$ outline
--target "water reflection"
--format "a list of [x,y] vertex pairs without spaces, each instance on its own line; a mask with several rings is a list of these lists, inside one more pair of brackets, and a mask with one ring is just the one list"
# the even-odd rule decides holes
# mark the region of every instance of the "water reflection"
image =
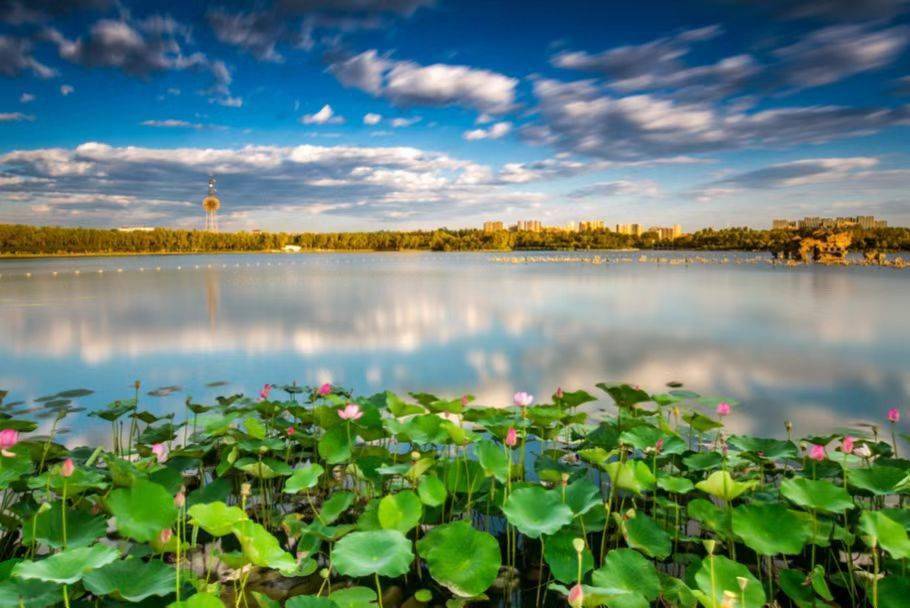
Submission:
[[[862,419],[882,418],[887,407],[906,402],[910,386],[910,327],[901,320],[910,285],[902,272],[859,268],[770,268],[762,265],[676,266],[631,263],[596,266],[560,264],[506,265],[492,263],[488,254],[300,255],[292,256],[256,255],[0,262],[1,387],[24,399],[80,385],[99,391],[83,405],[95,406],[128,395],[133,378],[141,378],[147,387],[181,385],[198,400],[229,390],[251,391],[264,382],[340,382],[363,393],[383,389],[474,393],[483,403],[505,403],[517,388],[545,393],[559,386],[592,388],[600,380],[630,380],[656,390],[669,380],[682,380],[692,389],[732,397],[745,405],[731,421],[739,430],[779,434],[788,415],[801,433],[819,432]],[[185,393],[153,400],[157,409],[178,411]],[[73,429],[77,439],[94,430],[84,418]],[[204,384],[223,379],[231,384],[214,390]]]

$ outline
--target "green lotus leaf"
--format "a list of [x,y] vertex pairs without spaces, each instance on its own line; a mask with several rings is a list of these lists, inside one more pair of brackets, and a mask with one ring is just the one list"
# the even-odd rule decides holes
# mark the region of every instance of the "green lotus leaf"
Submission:
[[898,484],[903,480],[906,474],[902,469],[887,465],[877,464],[869,468],[857,468],[847,469],[847,478],[849,485],[868,492],[874,495],[886,495],[896,493]]
[[327,430],[318,443],[318,451],[320,456],[329,464],[336,464],[350,460],[352,453],[352,442],[353,432],[349,435],[347,424],[340,424]]
[[38,561],[25,560],[15,565],[12,572],[14,576],[24,579],[37,579],[42,581],[63,584],[72,584],[80,580],[89,572],[95,569],[100,568],[118,559],[119,553],[115,548],[105,545],[98,544],[93,546],[68,549]]
[[602,566],[592,572],[592,582],[599,587],[626,592],[605,602],[611,608],[622,608],[636,606],[648,606],[652,602],[656,600],[660,593],[660,582],[657,571],[653,563],[648,560],[635,550],[622,548],[610,551],[607,555]]
[[780,587],[793,603],[799,608],[812,608],[821,603],[817,598],[811,585],[808,580],[807,575],[802,571],[790,569],[784,569],[779,572],[779,583]]
[[340,608],[372,608],[376,606],[377,595],[374,590],[366,587],[359,586],[355,586],[336,590],[330,593],[329,598]]
[[319,521],[325,525],[329,525],[339,518],[353,503],[355,496],[352,492],[336,492],[324,501],[320,509],[319,516]]
[[655,478],[649,466],[641,460],[628,460],[610,462],[603,465],[604,470],[608,473],[612,482],[618,488],[625,489],[640,494],[645,491],[653,489],[655,482]]
[[623,383],[598,383],[596,386],[610,395],[618,407],[623,408],[632,408],[635,404],[648,401],[651,397],[647,392],[635,386]]
[[0,608],[46,608],[59,604],[61,599],[61,586],[38,580],[7,579],[0,582]]
[[731,436],[728,440],[729,444],[739,450],[751,453],[762,458],[770,460],[776,460],[786,458],[796,459],[799,454],[797,446],[791,441],[766,438],[759,438],[748,436]]
[[317,485],[319,478],[324,472],[324,468],[320,465],[316,463],[310,463],[294,470],[291,476],[285,481],[284,490],[285,493],[294,494],[298,493],[302,490],[306,490],[311,489]]
[[229,506],[222,502],[218,501],[206,504],[198,504],[189,508],[188,512],[192,525],[198,526],[213,536],[217,537],[224,536],[232,532],[235,524],[248,518],[246,513],[237,506]]
[[407,572],[414,557],[409,540],[398,530],[376,530],[351,533],[340,540],[333,547],[331,560],[338,572],[345,576],[359,577],[375,574],[390,577],[401,576]]
[[896,559],[910,558],[910,539],[903,525],[879,511],[863,511],[860,516],[859,529],[865,537],[876,540],[878,545],[887,551]]
[[665,559],[671,553],[671,539],[668,533],[662,528],[650,517],[642,513],[636,513],[634,517],[622,521],[622,531],[627,543],[631,548],[640,550],[647,555],[659,559]]
[[383,497],[378,505],[378,519],[383,529],[393,529],[405,533],[418,525],[423,513],[422,503],[417,495],[412,491],[407,490]]
[[146,561],[130,557],[124,560],[119,560],[89,572],[83,578],[83,583],[87,589],[97,596],[109,595],[116,599],[131,602],[138,602],[150,596],[164,596],[174,591],[175,585],[175,570],[159,560]]
[[225,608],[224,604],[218,596],[210,593],[203,592],[195,594],[186,600],[170,604],[167,608]]
[[30,544],[35,541],[41,542],[53,548],[67,547],[76,548],[90,545],[100,538],[105,535],[107,526],[105,518],[101,516],[94,516],[88,511],[81,509],[67,509],[66,514],[67,535],[65,543],[63,537],[63,525],[61,507],[62,503],[58,501],[52,504],[51,508],[25,520],[22,528],[24,544]]
[[427,506],[434,507],[444,504],[447,496],[445,484],[437,477],[433,476],[426,476],[420,479],[418,487],[418,494],[421,501]]
[[684,421],[685,421],[695,430],[702,433],[719,428],[723,428],[723,424],[707,416],[696,411],[693,411],[682,416]]
[[297,565],[293,557],[282,549],[278,540],[261,525],[249,520],[245,520],[234,523],[233,532],[240,544],[243,554],[248,561],[256,566],[272,568],[284,572],[293,572],[297,569]]
[[336,602],[326,597],[314,596],[296,596],[287,600],[285,604],[285,608],[339,608]]
[[704,451],[690,454],[683,458],[683,462],[688,470],[693,471],[699,471],[717,469],[723,465],[724,460],[723,456],[719,452],[711,451]]
[[600,489],[588,478],[582,477],[565,487],[565,502],[570,508],[575,516],[579,516],[584,514],[596,507],[602,507],[604,502],[601,496]]
[[805,478],[784,479],[779,486],[782,495],[794,503],[807,509],[836,514],[842,513],[847,510],[853,509],[855,505],[852,498],[842,487],[824,480],[813,480]]
[[657,485],[659,488],[671,493],[680,494],[686,494],[692,491],[695,487],[692,481],[684,477],[672,476],[662,476],[657,478]]
[[505,483],[509,478],[510,473],[508,456],[503,447],[500,446],[489,440],[485,440],[477,443],[474,447],[478,460],[486,475],[491,476],[502,483]]
[[698,498],[691,501],[688,505],[688,514],[694,519],[698,521],[708,528],[726,537],[731,534],[729,520],[725,512],[723,511],[712,502],[702,498]]
[[267,480],[285,476],[291,475],[293,471],[290,466],[279,460],[272,458],[267,458],[260,460],[249,458],[243,458],[238,460],[234,463],[234,467],[258,479],[263,479]]
[[161,485],[142,479],[137,479],[132,487],[113,490],[108,497],[106,502],[115,519],[117,529],[122,535],[140,542],[148,542],[158,537],[162,530],[171,528],[177,517],[177,512],[172,495]]
[[[764,590],[760,582],[754,577],[746,566],[722,556],[716,555],[704,559],[695,575],[695,581],[700,592],[699,599],[706,608],[722,608],[726,606],[724,595],[724,591],[734,592],[737,598],[742,598],[746,601],[739,608],[758,608],[765,605],[766,598]],[[746,579],[746,589],[741,593],[738,578]]]
[[753,489],[757,485],[757,481],[740,482],[733,479],[729,472],[725,471],[715,471],[706,479],[696,484],[696,488],[719,499],[727,501],[731,501],[738,497],[744,493]]
[[692,591],[684,581],[659,571],[662,597],[672,606],[682,608],[695,608],[698,602]]
[[14,450],[17,456],[9,458],[0,458],[0,490],[4,490],[8,488],[11,483],[19,479],[27,474],[31,473],[33,466],[28,454],[21,454]]
[[910,597],[910,577],[903,577],[891,575],[886,577],[879,582],[878,589],[879,608],[904,608],[907,604],[908,597]]
[[772,556],[780,554],[793,555],[800,553],[805,545],[812,537],[811,523],[804,517],[780,504],[775,503],[763,504],[754,503],[736,507],[733,511],[733,531],[749,547],[761,555]]
[[[545,559],[555,580],[568,584],[573,584],[577,580],[578,570],[578,555],[573,544],[574,539],[584,537],[580,530],[576,530],[569,528],[564,528],[552,536],[546,538],[544,548]],[[594,568],[593,554],[586,545],[582,553],[582,576]]]
[[516,527],[522,533],[531,538],[538,538],[542,535],[552,535],[564,526],[570,523],[573,517],[573,513],[570,507],[563,503],[560,495],[554,491],[549,491],[539,486],[533,486],[514,490],[504,504],[502,510],[510,524]]
[[501,556],[499,542],[488,533],[476,530],[467,521],[459,521],[434,528],[416,544],[418,551],[426,562],[432,577],[457,596],[466,597],[478,596],[487,590],[494,582],[501,566]]

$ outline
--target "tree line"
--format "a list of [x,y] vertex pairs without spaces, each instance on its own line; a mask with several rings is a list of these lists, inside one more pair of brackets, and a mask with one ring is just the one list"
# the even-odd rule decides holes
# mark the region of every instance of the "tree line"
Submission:
[[[151,253],[248,252],[279,250],[290,244],[308,251],[400,251],[411,250],[446,251],[576,250],[639,248],[644,249],[727,250],[764,251],[775,249],[798,234],[791,231],[758,230],[747,228],[704,229],[670,241],[660,241],[654,232],[635,237],[604,230],[580,232],[554,231],[535,232],[505,231],[486,232],[476,229],[438,229],[434,230],[319,233],[261,232],[212,232],[158,228],[151,231],[125,232],[111,229],[0,224],[0,255],[39,255]],[[854,229],[852,249],[856,251],[910,251],[910,228],[881,228],[870,230]]]

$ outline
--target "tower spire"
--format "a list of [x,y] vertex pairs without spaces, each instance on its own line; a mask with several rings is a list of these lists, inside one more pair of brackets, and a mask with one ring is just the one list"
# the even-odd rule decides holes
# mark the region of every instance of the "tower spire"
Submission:
[[203,207],[205,214],[205,226],[204,230],[212,232],[218,232],[217,212],[220,207],[220,200],[217,195],[215,177],[211,175],[208,182],[208,193],[203,202]]

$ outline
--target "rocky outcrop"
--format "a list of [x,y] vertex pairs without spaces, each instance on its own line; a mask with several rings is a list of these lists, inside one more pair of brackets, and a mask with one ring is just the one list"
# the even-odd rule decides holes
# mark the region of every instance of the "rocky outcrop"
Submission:
[[807,263],[811,262],[825,264],[845,264],[847,260],[847,254],[852,241],[852,235],[847,232],[832,232],[824,230],[818,230],[809,235],[797,236],[790,240],[785,242],[777,249],[772,251],[773,256],[777,259]]

